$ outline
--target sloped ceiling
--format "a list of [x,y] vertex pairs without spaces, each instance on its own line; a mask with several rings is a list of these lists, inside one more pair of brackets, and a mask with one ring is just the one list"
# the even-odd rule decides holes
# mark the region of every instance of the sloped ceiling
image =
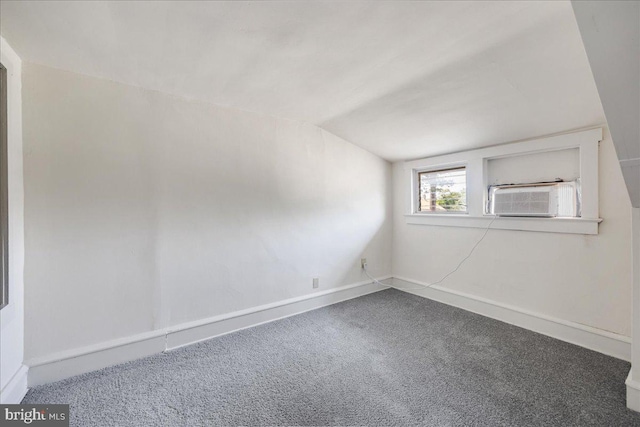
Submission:
[[632,203],[634,207],[640,207],[640,1],[575,1],[572,3],[600,96],[606,114],[609,127]]
[[0,3],[0,32],[24,60],[216,104],[313,123],[388,160],[416,158],[522,139],[605,123],[604,116],[570,2],[461,2],[335,2],[331,1],[263,2],[6,2]]

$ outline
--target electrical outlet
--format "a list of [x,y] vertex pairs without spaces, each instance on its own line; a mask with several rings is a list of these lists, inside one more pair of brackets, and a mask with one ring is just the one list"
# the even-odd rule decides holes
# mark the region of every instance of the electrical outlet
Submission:
[[367,259],[365,258],[361,258],[361,268],[364,269],[367,267]]
[[313,278],[313,288],[315,289],[319,287],[319,278]]

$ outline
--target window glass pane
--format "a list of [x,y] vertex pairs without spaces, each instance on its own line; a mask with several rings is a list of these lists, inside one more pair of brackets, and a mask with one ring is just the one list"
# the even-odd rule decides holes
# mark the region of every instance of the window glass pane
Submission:
[[466,195],[466,168],[462,167],[461,168],[424,172],[419,172],[419,211],[440,213],[455,212],[459,213],[467,211]]

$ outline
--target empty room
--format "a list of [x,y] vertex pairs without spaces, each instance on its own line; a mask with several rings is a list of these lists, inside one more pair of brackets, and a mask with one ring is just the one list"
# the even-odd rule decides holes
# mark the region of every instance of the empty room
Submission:
[[640,426],[640,1],[14,1],[0,0],[0,290],[0,426]]

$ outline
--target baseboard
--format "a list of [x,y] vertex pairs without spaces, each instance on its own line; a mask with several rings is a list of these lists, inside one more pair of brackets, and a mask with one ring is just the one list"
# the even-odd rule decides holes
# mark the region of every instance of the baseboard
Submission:
[[[44,358],[31,359],[25,363],[28,367],[28,387],[35,386],[52,382],[192,344],[242,329],[255,326],[382,290],[380,286],[367,281],[231,313],[120,339],[58,353]],[[631,339],[624,336],[537,313],[445,288],[437,285],[423,290],[406,292],[457,307],[565,341],[621,359],[629,361],[631,354]],[[392,279],[394,286],[411,288],[425,283],[397,276]],[[27,384],[25,380],[24,386],[14,387],[21,392],[11,392],[12,397],[26,391]],[[637,393],[637,402],[640,409],[640,384],[630,392]],[[392,276],[385,276],[377,280],[387,280]],[[26,366],[23,375],[27,379]],[[21,384],[16,378],[16,384]]]
[[627,378],[625,382],[626,386],[627,407],[632,410],[640,412],[640,383],[632,379],[632,370],[630,370]]
[[165,337],[163,331],[154,331],[153,333],[136,335],[122,340],[115,340],[92,346],[84,347],[55,354],[47,358],[32,359],[25,362],[29,367],[28,383],[29,387],[50,383],[92,371],[160,353],[165,350]]
[[[42,358],[35,358],[25,362],[29,367],[27,384],[31,387],[61,380],[74,376],[192,344],[242,329],[277,320],[382,290],[386,288],[368,281],[353,284],[235,312],[174,326],[164,329],[62,352]],[[391,276],[383,276],[377,280],[386,280]]]
[[[180,325],[177,327],[167,328],[167,350],[171,350],[236,331],[287,317],[365,295],[371,293],[386,289],[369,281],[366,281],[301,297],[220,316]],[[391,279],[390,275],[376,279],[381,280]]]
[[27,393],[28,389],[27,382],[28,384],[28,366],[22,365],[14,375],[0,392],[0,404],[19,404]]
[[[507,323],[527,329],[626,361],[631,361],[631,338],[611,332],[533,312],[516,307],[435,285],[424,289],[405,291],[413,294],[450,305]],[[428,285],[422,282],[404,277],[394,276],[393,282],[394,286],[412,288]]]

